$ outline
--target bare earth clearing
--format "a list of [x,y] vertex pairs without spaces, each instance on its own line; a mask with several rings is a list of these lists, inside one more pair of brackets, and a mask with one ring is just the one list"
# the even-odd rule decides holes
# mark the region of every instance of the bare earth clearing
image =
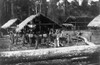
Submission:
[[[89,58],[88,61],[87,60],[84,60],[84,61],[77,61],[77,62],[72,62],[70,61],[71,59],[56,59],[57,60],[39,61],[39,62],[29,62],[28,63],[26,62],[26,63],[18,63],[18,64],[7,64],[7,65],[56,65],[57,64],[57,65],[99,65],[98,59],[96,59],[96,56],[95,59],[93,58],[92,61]],[[88,31],[80,31],[83,32],[83,36],[86,37],[88,40],[93,42],[98,45],[100,41],[100,38],[99,38],[100,36],[93,34],[91,32]],[[3,38],[3,39],[2,38],[0,39],[0,51],[7,51],[10,50],[8,47],[10,46],[11,42],[9,39]],[[33,47],[29,47],[27,44],[26,46],[20,45],[20,44],[19,45],[14,45],[12,46],[11,50],[27,50],[28,49],[29,50],[29,49],[35,49]],[[73,34],[73,31],[68,31],[64,33],[70,33],[71,36]],[[92,38],[90,39],[90,38]],[[80,45],[82,45],[80,44]],[[93,61],[95,61],[93,62]],[[76,31],[77,32],[77,31]],[[91,35],[92,35],[92,36]],[[90,37],[91,36],[91,37]],[[99,49],[98,49],[99,50]]]

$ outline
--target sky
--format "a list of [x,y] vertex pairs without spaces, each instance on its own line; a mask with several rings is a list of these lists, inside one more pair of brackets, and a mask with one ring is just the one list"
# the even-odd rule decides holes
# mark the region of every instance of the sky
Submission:
[[100,1],[98,0],[92,0],[95,1]]
[[[94,1],[95,2],[100,0],[88,0],[88,4],[91,5],[91,1]],[[77,0],[80,6],[81,6],[81,5],[83,1],[84,0]],[[63,3],[64,0],[59,0],[59,3]],[[66,0],[70,3],[75,0]],[[46,0],[48,2],[51,0]]]
[[[68,2],[71,2],[75,0],[73,0],[68,0]],[[90,0],[93,1],[100,1],[98,0]],[[84,0],[78,0],[76,1],[80,1],[80,2]]]
[[[75,0],[73,0],[68,0],[68,2],[71,2]],[[78,0],[76,1],[82,2],[84,0]],[[88,0],[91,1],[100,1],[98,0]],[[51,0],[46,0],[48,2]],[[58,1],[62,1],[64,0],[60,0]]]

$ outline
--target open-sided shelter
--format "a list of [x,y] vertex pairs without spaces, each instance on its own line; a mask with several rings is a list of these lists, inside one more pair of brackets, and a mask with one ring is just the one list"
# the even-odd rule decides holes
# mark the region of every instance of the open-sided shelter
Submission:
[[0,32],[4,33],[2,34],[7,34],[9,29],[10,32],[11,29],[15,29],[16,25],[14,24],[19,20],[16,18],[12,19],[11,19],[7,21],[7,22],[0,27]]
[[97,16],[91,21],[90,22],[87,26],[92,33],[92,42],[96,43],[100,43],[100,15]]
[[47,32],[52,28],[53,29],[57,29],[62,28],[62,26],[56,22],[54,21],[53,21],[47,17],[40,13],[39,13],[35,15],[32,15],[27,18],[18,25],[16,29],[16,32],[18,32],[25,28],[26,26],[27,28],[27,26],[31,21],[33,26],[34,24],[36,26],[35,29],[33,27],[34,31],[34,32],[38,32],[42,33]]
[[71,16],[67,18],[64,23],[66,23],[73,24],[76,28],[78,30],[83,30],[87,29],[87,26],[89,22],[93,19],[93,17],[81,16]]

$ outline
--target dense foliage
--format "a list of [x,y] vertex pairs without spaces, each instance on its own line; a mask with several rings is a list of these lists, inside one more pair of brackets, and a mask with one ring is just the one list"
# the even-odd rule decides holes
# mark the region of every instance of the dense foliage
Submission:
[[17,17],[18,18],[21,20],[23,20],[27,17],[32,14],[36,14],[36,13],[40,12],[47,16],[53,20],[60,23],[64,22],[67,17],[72,16],[86,16],[90,17],[92,16],[94,17],[98,15],[100,11],[99,1],[93,2],[93,1],[89,4],[88,5],[88,0],[83,0],[82,4],[80,5],[78,1],[76,0],[71,1],[73,2],[68,2],[68,0],[47,0],[49,1],[45,0],[0,0],[0,22],[3,22],[0,24],[2,24],[11,18]]

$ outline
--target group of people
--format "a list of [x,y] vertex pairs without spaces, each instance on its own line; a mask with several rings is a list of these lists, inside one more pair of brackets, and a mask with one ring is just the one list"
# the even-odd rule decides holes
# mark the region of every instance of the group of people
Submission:
[[[18,44],[19,43],[18,40],[21,40],[21,37],[23,41],[22,44],[24,45],[28,44],[33,47],[34,46],[36,48],[38,48],[38,46],[53,47],[58,47],[63,46],[59,43],[61,43],[60,40],[61,42],[60,38],[62,37],[61,30],[57,29],[57,30],[52,29],[48,32],[50,33],[45,33],[41,34],[37,33],[39,34],[35,34],[34,32],[28,33],[24,33],[22,34],[18,33],[15,35],[12,33],[10,34],[12,41],[13,44]],[[15,40],[17,41],[14,41]]]
[[[29,32],[27,33],[26,31],[26,34],[24,30],[24,33],[16,33],[10,32],[10,38],[12,42],[12,44],[16,44],[16,46],[19,42],[20,43],[23,45],[27,45],[28,43],[31,47],[35,47],[36,49],[40,47],[58,47],[69,46],[72,42],[72,36],[74,35],[70,34],[70,32],[65,33],[66,31],[59,29],[51,29],[50,28],[49,33],[43,33],[41,34],[37,33],[37,34],[33,32],[35,31],[31,31],[29,34]],[[78,34],[81,35],[81,34],[82,33]],[[76,34],[75,36],[77,36]],[[20,40],[22,41],[19,41]]]
[[25,34],[24,37],[24,41],[27,41],[22,44],[26,44],[27,43],[31,45],[29,46],[35,46],[35,48],[38,48],[38,46],[42,46],[45,47],[43,46],[48,47],[58,47],[65,46],[63,45],[69,43],[69,35],[67,34],[63,35],[62,31],[59,29],[53,30],[55,29],[52,29],[48,32],[50,33],[36,34],[32,33],[34,34]]

